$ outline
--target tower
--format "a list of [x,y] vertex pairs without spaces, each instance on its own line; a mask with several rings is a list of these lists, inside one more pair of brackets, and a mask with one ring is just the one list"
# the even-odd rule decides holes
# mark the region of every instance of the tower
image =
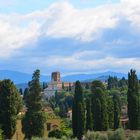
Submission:
[[60,72],[52,72],[51,79],[52,82],[60,82]]

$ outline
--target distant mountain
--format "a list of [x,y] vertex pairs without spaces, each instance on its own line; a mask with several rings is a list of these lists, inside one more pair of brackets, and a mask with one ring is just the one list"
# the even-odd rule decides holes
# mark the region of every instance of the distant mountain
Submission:
[[127,78],[127,74],[122,73],[118,73],[109,71],[107,72],[100,73],[90,74],[80,74],[70,75],[63,77],[62,78],[63,81],[68,81],[72,82],[78,80],[83,81],[98,80],[103,80],[104,78],[104,80],[108,78],[110,76],[117,76],[118,78],[122,78],[123,77]]
[[[7,70],[0,70],[0,80],[6,79],[10,79],[16,84],[28,83],[28,81],[30,81],[32,77],[32,74],[28,74],[20,72]],[[41,81],[47,81],[45,82],[50,81],[50,76],[47,76],[41,75]]]
[[[88,74],[80,74],[70,75],[64,76],[60,79],[62,79],[62,81],[69,82],[75,82],[76,80],[85,81],[101,80],[102,81],[107,80],[109,76],[118,76],[116,77],[120,78],[124,77],[127,78],[127,74],[122,73],[118,73],[109,71],[107,72],[100,73]],[[10,79],[15,82],[14,83],[18,85],[18,87],[22,87],[27,85],[28,81],[30,81],[32,77],[32,74],[28,74],[20,72],[7,70],[0,70],[0,80],[5,79]],[[47,76],[41,75],[41,82],[49,82],[51,80],[51,76]]]

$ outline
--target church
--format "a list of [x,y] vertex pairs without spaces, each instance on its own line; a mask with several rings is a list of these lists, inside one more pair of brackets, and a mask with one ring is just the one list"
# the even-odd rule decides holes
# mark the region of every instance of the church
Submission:
[[49,83],[47,88],[43,90],[45,91],[44,92],[43,91],[45,98],[49,98],[53,96],[55,96],[55,92],[58,91],[56,92],[60,92],[64,90],[69,91],[72,86],[73,88],[74,84],[75,83],[69,82],[65,82],[61,81],[61,77],[60,72],[52,72],[51,77],[51,82]]

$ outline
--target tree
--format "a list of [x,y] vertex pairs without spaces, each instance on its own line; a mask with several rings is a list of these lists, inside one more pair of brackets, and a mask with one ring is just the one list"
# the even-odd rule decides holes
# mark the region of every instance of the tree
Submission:
[[130,129],[135,130],[136,130],[140,129],[140,96],[139,87],[139,83],[136,73],[136,71],[131,69],[129,73],[128,74],[128,90],[127,95],[128,105],[128,109],[129,125]]
[[115,77],[109,76],[108,80],[108,84],[107,89],[109,90],[113,88],[117,88],[118,86],[118,81],[117,77]]
[[26,96],[27,97],[29,93],[29,89],[27,88],[25,88],[24,93],[23,100],[26,100]]
[[80,82],[78,81],[76,81],[75,86],[75,91],[73,103],[72,112],[72,121],[73,135],[79,139],[81,139],[82,135],[84,134],[85,126],[85,109],[83,95],[83,90]]
[[42,137],[44,133],[44,127],[45,119],[43,111],[42,100],[41,88],[40,81],[40,72],[41,71],[37,70],[33,73],[32,81],[29,82],[29,94],[27,95],[26,102],[27,111],[24,118],[23,117],[22,124],[22,130],[25,135],[25,138],[30,139],[34,136],[38,137]]
[[13,82],[10,80],[4,80],[0,82],[0,125],[3,131],[4,137],[5,135],[5,139],[11,139],[11,138],[15,132],[16,128],[16,125],[17,115],[19,112],[22,106],[22,102],[21,99],[20,94],[17,89]]
[[19,90],[19,92],[22,96],[23,95],[23,91],[21,87]]
[[[104,131],[108,129],[108,121],[107,106],[107,98],[105,92],[105,88],[102,82],[98,81],[93,81],[92,84],[91,88],[92,96],[92,106],[93,122],[94,122],[93,129],[96,130],[100,128],[103,132]],[[98,117],[97,119],[96,114],[98,114],[98,109],[96,108],[99,108],[99,104],[101,104],[101,121],[100,125],[102,126],[98,126],[96,129],[97,124],[96,126],[95,124],[98,120],[97,121]],[[98,107],[96,103],[96,101],[98,103]]]
[[97,131],[101,131],[102,129],[102,122],[103,124],[102,119],[102,112],[101,103],[99,99],[97,99],[99,98],[95,99],[95,103],[94,116],[94,130]]
[[120,120],[121,110],[120,103],[120,99],[118,95],[114,95],[113,97],[114,109],[114,129],[118,129],[120,126]]
[[86,101],[86,130],[90,130],[90,132],[93,128],[93,120],[91,108],[91,99],[89,96]]
[[112,97],[109,96],[107,100],[107,104],[108,118],[109,128],[112,129],[114,128],[114,105]]

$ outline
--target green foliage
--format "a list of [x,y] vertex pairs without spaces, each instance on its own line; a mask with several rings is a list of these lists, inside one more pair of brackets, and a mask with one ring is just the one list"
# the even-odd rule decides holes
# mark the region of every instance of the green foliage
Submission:
[[91,97],[87,98],[86,103],[86,111],[87,109],[86,114],[86,130],[90,130],[90,132],[93,128],[93,118],[91,108],[91,98],[89,98]]
[[114,104],[112,99],[113,98],[109,96],[107,100],[107,104],[108,118],[109,128],[112,129],[114,128]]
[[71,130],[72,125],[70,120],[68,119],[63,119],[63,121],[62,121],[60,126],[60,130],[65,133],[67,137],[72,137],[72,128]]
[[16,127],[17,114],[18,114],[21,108],[22,104],[21,98],[19,93],[12,81],[8,80],[4,80],[0,82],[0,125],[3,131],[3,133],[5,137],[5,138],[9,138],[10,139],[13,135],[15,133]]
[[105,88],[102,82],[98,81],[93,81],[92,84],[91,88],[92,94],[92,106],[93,122],[94,122],[93,129],[96,130],[101,130],[99,131],[103,130],[104,131],[108,129],[108,121],[107,106],[107,97],[105,93]]
[[117,77],[113,77],[109,76],[108,80],[108,84],[107,89],[110,89],[108,90],[115,88],[119,87],[118,86],[118,81]]
[[120,126],[120,120],[121,110],[120,103],[120,99],[118,95],[114,95],[113,97],[114,109],[114,129],[118,129]]
[[67,134],[65,134],[65,133],[57,129],[55,130],[53,130],[49,132],[48,137],[52,137],[53,138],[54,137],[60,139]]
[[108,132],[108,140],[126,140],[125,133],[124,135],[124,130],[122,129],[117,129],[116,131],[112,132],[110,132],[112,131]]
[[139,82],[137,77],[136,72],[135,70],[131,70],[129,74],[128,75],[128,91],[127,95],[128,99],[127,97],[128,101],[128,109],[129,125],[130,129],[135,130],[140,129],[140,97],[139,86]]
[[44,133],[44,130],[45,116],[42,110],[43,110],[42,102],[42,98],[40,82],[40,71],[38,70],[36,70],[33,75],[32,79],[33,80],[29,82],[29,94],[27,95],[26,102],[27,111],[24,118],[23,117],[22,124],[22,130],[25,135],[25,138],[31,139],[34,136],[38,137],[42,137]]
[[80,82],[78,81],[76,81],[75,88],[75,92],[73,104],[72,113],[72,123],[73,133],[74,137],[78,137],[76,138],[81,139],[82,135],[84,134],[85,126],[85,109],[83,97],[83,90]]
[[0,128],[0,140],[4,140],[3,136],[3,132]]

